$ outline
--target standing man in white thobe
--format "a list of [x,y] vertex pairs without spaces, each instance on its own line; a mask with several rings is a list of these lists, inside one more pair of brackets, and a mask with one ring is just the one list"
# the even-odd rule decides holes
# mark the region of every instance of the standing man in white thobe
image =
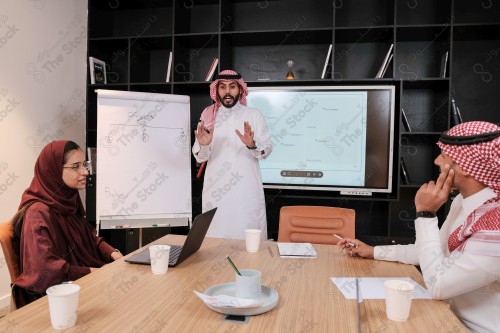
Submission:
[[245,239],[244,229],[262,229],[261,239],[267,239],[267,225],[265,201],[259,164],[259,159],[265,159],[272,152],[272,141],[264,118],[260,111],[246,106],[246,97],[248,93],[248,89],[240,74],[232,70],[224,70],[217,75],[210,86],[210,95],[215,104],[209,106],[202,112],[200,122],[195,133],[196,139],[192,149],[195,158],[198,163],[207,163],[202,196],[202,211],[204,212],[216,207],[218,208],[207,234],[208,237]]

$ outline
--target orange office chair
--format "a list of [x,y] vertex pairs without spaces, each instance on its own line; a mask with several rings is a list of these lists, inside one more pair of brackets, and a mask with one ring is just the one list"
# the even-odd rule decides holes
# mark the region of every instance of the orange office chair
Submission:
[[337,244],[338,239],[333,236],[334,233],[342,237],[355,238],[355,210],[335,207],[315,206],[283,206],[280,211],[278,242],[300,242],[320,244]]
[[[0,241],[2,250],[5,258],[5,262],[7,266],[10,276],[11,282],[15,280],[20,274],[19,265],[19,260],[17,255],[14,250],[12,242],[13,233],[12,229],[12,225],[11,221],[7,221],[9,222],[0,223]],[[11,305],[10,310],[12,311],[16,309],[15,305],[11,297]]]

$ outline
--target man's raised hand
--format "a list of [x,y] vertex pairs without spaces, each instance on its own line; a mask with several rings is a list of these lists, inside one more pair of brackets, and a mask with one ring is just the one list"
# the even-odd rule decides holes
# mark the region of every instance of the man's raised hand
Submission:
[[210,130],[206,129],[202,120],[198,124],[197,128],[194,132],[196,138],[201,146],[206,146],[210,144],[213,138],[214,128]]
[[254,133],[249,122],[244,121],[244,131],[243,135],[239,130],[235,130],[236,133],[242,142],[249,148],[255,148]]
[[432,181],[423,184],[417,192],[415,198],[416,212],[425,211],[436,212],[447,200],[452,187],[454,175],[454,170],[449,167],[451,166],[446,163],[436,182]]

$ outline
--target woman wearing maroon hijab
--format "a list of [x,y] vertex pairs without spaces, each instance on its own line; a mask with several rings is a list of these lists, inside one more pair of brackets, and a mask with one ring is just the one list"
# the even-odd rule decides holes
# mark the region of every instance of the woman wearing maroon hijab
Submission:
[[87,223],[83,206],[78,191],[85,188],[88,171],[83,152],[77,144],[71,141],[54,141],[43,148],[35,164],[34,177],[28,189],[24,192],[18,212],[13,218],[14,238],[14,246],[19,255],[21,275],[13,282],[13,293],[17,307],[21,307],[45,295],[45,291],[48,287],[66,281],[76,280],[108,262],[123,256],[96,234],[96,230]]

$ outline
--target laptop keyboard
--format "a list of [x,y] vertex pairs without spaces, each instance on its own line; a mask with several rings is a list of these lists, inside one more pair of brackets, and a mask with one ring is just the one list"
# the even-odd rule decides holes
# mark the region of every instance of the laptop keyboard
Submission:
[[[174,265],[177,261],[179,256],[182,249],[182,246],[176,245],[170,245],[171,247],[169,255],[169,264]],[[150,263],[150,259],[149,248],[146,248],[146,249],[134,255],[134,260],[135,260],[146,263]]]
[[175,264],[177,261],[179,256],[182,249],[182,246],[174,245],[170,245],[171,247],[169,255],[169,264]]

